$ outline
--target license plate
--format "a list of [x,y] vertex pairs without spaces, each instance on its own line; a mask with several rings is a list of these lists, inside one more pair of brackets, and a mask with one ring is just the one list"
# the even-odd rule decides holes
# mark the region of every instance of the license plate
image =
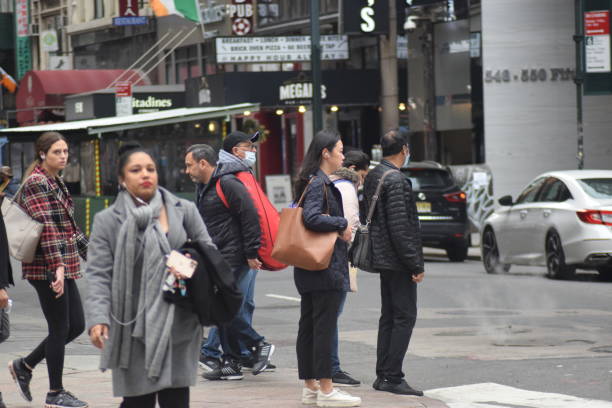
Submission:
[[431,211],[431,203],[429,202],[417,202],[416,204],[418,213],[430,213]]

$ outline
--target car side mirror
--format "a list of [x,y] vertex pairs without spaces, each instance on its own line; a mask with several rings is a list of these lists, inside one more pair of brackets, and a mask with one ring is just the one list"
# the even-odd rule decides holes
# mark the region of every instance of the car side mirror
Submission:
[[512,196],[508,195],[501,197],[498,201],[500,205],[505,206],[512,206],[513,204]]

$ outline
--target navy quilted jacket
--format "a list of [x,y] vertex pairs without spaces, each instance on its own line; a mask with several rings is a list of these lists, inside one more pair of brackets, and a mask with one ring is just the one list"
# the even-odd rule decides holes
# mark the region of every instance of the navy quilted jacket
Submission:
[[[344,231],[348,224],[343,215],[341,194],[325,174],[320,170],[316,173],[316,177],[307,188],[303,204],[303,217],[306,228],[317,232]],[[294,278],[297,290],[301,294],[316,291],[326,291],[330,290],[349,291],[347,243],[338,236],[329,268],[321,271],[310,271],[294,267]],[[325,214],[328,209],[323,189],[327,189],[327,201],[329,205],[329,216]]]
[[[385,178],[380,197],[376,206],[370,227],[372,244],[374,270],[407,271],[414,275],[420,274],[424,269],[420,225],[410,180],[400,172],[393,172]],[[364,185],[365,195],[369,209],[379,181],[385,172],[392,169],[397,170],[399,169],[387,160],[383,160],[380,164],[367,175]]]

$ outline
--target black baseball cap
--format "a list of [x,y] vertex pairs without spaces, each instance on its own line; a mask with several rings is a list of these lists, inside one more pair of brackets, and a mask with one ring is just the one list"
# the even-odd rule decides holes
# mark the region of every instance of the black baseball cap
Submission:
[[223,148],[226,152],[231,153],[232,148],[238,144],[242,142],[249,142],[256,143],[259,138],[259,130],[254,135],[250,136],[243,132],[239,131],[234,131],[229,134],[223,141]]

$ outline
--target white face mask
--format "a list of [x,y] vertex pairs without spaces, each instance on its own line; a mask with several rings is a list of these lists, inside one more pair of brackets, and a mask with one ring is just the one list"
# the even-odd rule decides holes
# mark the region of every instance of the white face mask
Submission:
[[250,151],[246,151],[244,160],[250,167],[254,167],[257,158],[256,153],[257,152]]
[[406,157],[402,167],[404,167],[402,168],[408,167],[408,166],[410,162],[410,157],[411,157],[409,153]]

